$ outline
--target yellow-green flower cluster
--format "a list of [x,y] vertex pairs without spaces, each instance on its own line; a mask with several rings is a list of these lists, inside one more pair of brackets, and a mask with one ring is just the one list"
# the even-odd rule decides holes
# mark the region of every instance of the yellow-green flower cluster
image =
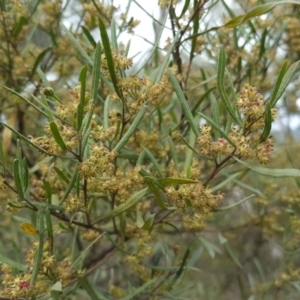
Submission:
[[49,240],[46,239],[43,250],[43,254],[38,276],[35,285],[30,284],[33,269],[35,265],[35,261],[36,251],[38,247],[38,242],[34,243],[32,248],[27,251],[26,258],[28,265],[28,273],[23,273],[15,275],[11,267],[5,264],[1,265],[2,273],[2,286],[1,295],[10,297],[12,299],[16,299],[24,297],[27,298],[41,294],[48,293],[55,282],[60,281],[64,287],[69,283],[74,274],[72,269],[70,260],[66,259],[58,262],[51,252],[51,245]]
[[177,189],[172,186],[165,188],[167,196],[172,204],[181,209],[184,213],[182,221],[182,226],[187,230],[199,230],[205,228],[205,220],[210,216],[213,209],[222,201],[223,197],[221,194],[213,195],[211,190],[207,188],[200,184],[182,185]]
[[91,153],[89,157],[78,166],[79,172],[85,179],[91,178],[97,176],[102,176],[103,174],[104,173],[108,175],[112,175],[114,172],[115,168],[113,163],[112,163],[117,156],[117,152],[113,151],[110,152],[106,147],[100,145],[94,144],[91,149]]
[[[237,106],[243,114],[245,118],[244,119],[244,131],[247,133],[254,132],[264,128],[264,115],[266,107],[264,103],[264,97],[258,93],[256,89],[248,84],[245,84],[239,94],[237,102]],[[271,109],[272,117],[273,121],[277,115],[277,111],[276,107]]]
[[[243,128],[234,125],[228,135],[228,139],[224,138],[218,138],[215,142],[213,139],[211,126],[205,124],[200,127],[200,135],[197,140],[198,143],[201,147],[200,151],[203,155],[211,157],[217,157],[218,153],[224,156],[231,155],[235,155],[246,160],[256,157],[261,164],[265,164],[271,161],[274,144],[271,135],[263,142],[259,144],[260,131],[265,127],[264,115],[266,108],[264,101],[263,96],[257,92],[255,88],[251,87],[249,84],[245,84],[239,95],[237,102],[237,107],[244,116]],[[277,114],[276,108],[271,108],[272,119],[274,120]]]

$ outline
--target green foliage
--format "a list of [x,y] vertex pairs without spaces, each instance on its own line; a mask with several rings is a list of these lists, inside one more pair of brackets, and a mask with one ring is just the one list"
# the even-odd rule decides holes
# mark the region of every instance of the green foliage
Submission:
[[[261,0],[236,2],[197,0],[191,1],[159,0],[157,6],[161,8],[162,19],[155,19],[138,0],[128,1],[125,11],[110,5],[108,1],[81,0],[59,1],[2,1],[0,39],[1,116],[2,132],[0,143],[1,236],[0,249],[1,275],[0,299],[295,299],[299,297],[300,285],[299,259],[300,213],[299,171],[296,156],[299,149],[292,126],[278,129],[288,116],[298,117],[299,107],[299,2],[293,1],[266,2]],[[151,42],[142,37],[153,48],[141,58],[131,57],[131,43],[123,44],[121,38],[124,32],[133,33],[143,23],[130,16],[133,4],[150,18],[154,24],[155,40]],[[67,26],[63,24],[68,13],[81,14],[78,23]],[[163,41],[166,31],[170,37]]]

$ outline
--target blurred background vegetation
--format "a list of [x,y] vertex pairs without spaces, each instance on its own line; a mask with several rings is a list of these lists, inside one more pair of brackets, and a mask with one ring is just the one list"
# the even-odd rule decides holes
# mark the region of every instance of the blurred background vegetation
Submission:
[[[120,5],[111,0],[31,0],[0,0],[0,78],[1,124],[0,223],[1,299],[252,299],[298,299],[300,292],[300,243],[299,115],[300,7],[298,1],[271,2],[260,0],[229,1],[217,0],[161,0],[154,4],[160,14],[156,15],[144,9],[144,1],[128,0]],[[131,37],[148,46],[148,51],[131,46]],[[145,27],[142,13],[151,20],[153,28]],[[137,28],[143,28],[144,36],[134,36]],[[241,102],[245,93],[249,96],[246,104]],[[252,112],[253,107],[259,107],[262,111]]]

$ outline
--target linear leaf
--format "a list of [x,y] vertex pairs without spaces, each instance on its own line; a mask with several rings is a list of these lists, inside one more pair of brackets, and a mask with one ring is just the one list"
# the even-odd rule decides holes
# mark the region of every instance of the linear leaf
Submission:
[[6,124],[2,122],[0,122],[0,124],[2,124],[4,126],[8,128],[14,133],[21,139],[25,141],[25,142],[29,144],[43,153],[48,154],[46,155],[50,155],[49,153],[42,148],[38,146],[31,142],[31,140],[24,136],[14,129]]
[[220,48],[220,49],[218,61],[217,80],[217,89],[219,93],[222,100],[223,101],[227,111],[235,122],[241,126],[242,126],[242,122],[241,121],[236,115],[235,111],[232,106],[230,102],[227,94],[224,87],[225,70],[226,62],[226,57],[225,52],[223,47]]
[[97,44],[93,37],[90,33],[88,29],[86,27],[82,26],[81,27],[83,32],[87,39],[93,47],[96,47]]
[[[212,118],[214,122],[219,128],[221,127],[220,122],[220,118],[219,107],[216,98],[212,95],[211,95],[210,99],[212,111]],[[220,134],[218,130],[215,130],[214,135],[215,133],[215,137],[217,140],[220,136]]]
[[10,266],[13,268],[14,268],[21,271],[26,272],[28,271],[28,266],[26,265],[21,264],[7,257],[2,253],[0,253],[0,260],[1,262]]
[[130,293],[126,296],[120,299],[121,300],[129,300],[133,299],[137,296],[139,295],[146,290],[147,287],[153,284],[159,279],[156,278],[152,278],[154,279],[149,280],[144,284],[136,289],[131,293]]
[[[274,96],[274,93],[273,93],[270,103],[271,108],[275,106],[277,102],[280,98],[284,92],[287,86],[290,82],[293,76],[299,68],[300,66],[300,61],[296,61],[298,62],[293,63],[288,70],[284,75],[279,87],[278,90]],[[275,88],[275,90],[277,86],[277,82]],[[281,70],[280,72],[282,71],[283,72],[285,70]],[[277,81],[281,79],[279,77],[278,80]],[[278,75],[280,76],[282,74]]]
[[222,137],[226,139],[232,146],[236,147],[235,145],[231,140],[219,126],[218,128],[218,125],[214,123],[214,121],[204,114],[200,112],[199,111],[200,116],[204,118],[212,127],[220,133]]
[[46,205],[45,212],[45,216],[47,229],[48,239],[50,240],[51,246],[51,252],[53,255],[54,242],[53,227],[50,212],[49,208]]
[[300,170],[296,169],[273,169],[269,168],[261,167],[248,163],[245,162],[235,157],[233,157],[235,160],[248,168],[260,174],[267,176],[280,178],[285,177],[300,177]]
[[107,62],[108,71],[109,71],[112,82],[116,93],[119,97],[120,99],[124,99],[119,89],[118,84],[116,72],[113,59],[112,52],[110,45],[109,39],[107,34],[105,25],[101,18],[98,18],[99,27],[101,35],[102,42]]
[[233,180],[240,175],[241,175],[241,172],[237,172],[239,173],[236,173],[230,176],[219,184],[211,188],[212,192],[218,191],[219,190],[225,186],[231,181]]
[[81,87],[80,92],[80,101],[77,107],[77,130],[78,132],[81,128],[84,114],[85,101],[86,93],[86,82],[88,67],[85,65],[81,70],[79,77],[80,87]]
[[64,150],[68,149],[67,148],[62,138],[58,129],[58,128],[57,124],[53,121],[51,121],[50,123],[49,121],[50,130],[55,140],[58,145],[59,146]]
[[46,117],[48,117],[48,114],[46,113],[40,108],[34,104],[34,103],[27,99],[17,92],[5,86],[1,85],[1,87],[2,87],[15,95],[24,101],[29,105],[36,109],[37,111]]
[[255,196],[254,194],[252,195],[251,195],[237,202],[227,206],[216,208],[213,209],[213,211],[217,212],[224,211],[228,210],[237,206],[251,198]]
[[38,56],[36,59],[34,64],[31,70],[31,75],[30,73],[29,78],[33,76],[34,75],[36,71],[43,59],[46,55],[48,52],[52,50],[52,47],[47,47],[49,48],[44,49]]
[[159,182],[165,186],[174,185],[191,184],[197,184],[201,183],[200,181],[188,179],[182,178],[176,178],[168,177],[170,178],[158,179],[157,179]]
[[2,166],[2,172],[4,179],[6,176],[6,159],[4,154],[3,149],[2,139],[0,139],[0,162]]
[[148,188],[145,188],[141,190],[132,195],[126,202],[121,204],[107,214],[97,219],[95,222],[100,222],[108,220],[117,216],[127,211],[136,205],[145,195]]
[[39,245],[37,250],[36,250],[32,274],[30,282],[31,285],[35,285],[40,269],[41,263],[42,263],[44,246],[44,208],[40,207],[37,214],[38,221],[37,223],[37,227],[39,234]]
[[145,104],[135,117],[134,121],[132,123],[124,135],[119,141],[115,147],[114,150],[117,151],[121,150],[122,148],[126,143],[132,135],[133,135],[142,119],[148,108],[147,104],[146,106]]
[[62,24],[61,25],[61,26],[63,30],[70,40],[74,46],[79,52],[86,61],[90,66],[93,66],[93,62],[92,60],[84,50],[76,39],[70,31]]
[[161,177],[163,177],[163,171],[162,173],[161,168],[155,157],[153,155],[146,147],[142,146],[143,149],[153,164],[155,168]]
[[93,67],[92,76],[92,83],[91,96],[94,104],[96,103],[97,99],[99,86],[101,71],[100,67],[101,65],[101,48],[100,43],[97,43],[95,51]]
[[72,264],[71,266],[73,270],[77,270],[80,266],[84,259],[88,256],[89,252],[93,245],[101,239],[105,233],[102,233],[84,249],[77,258]]
[[[277,79],[272,95],[270,100],[269,100],[271,104],[272,105],[272,103],[276,102],[277,95],[284,76],[286,74],[288,65],[288,61],[286,60],[285,60],[283,65],[282,66],[278,76]],[[270,106],[272,107],[274,106]]]
[[265,109],[264,116],[264,120],[265,126],[263,131],[260,137],[259,142],[260,143],[264,142],[269,136],[271,131],[272,125],[272,117],[271,106],[271,102],[268,102]]
[[86,291],[90,298],[91,299],[95,300],[99,300],[104,299],[99,297],[98,296],[95,290],[91,285],[87,279],[82,277],[80,277],[79,280],[79,285]]
[[14,174],[14,179],[16,188],[20,198],[24,198],[24,192],[21,180],[21,175],[19,170],[19,166],[20,162],[18,159],[15,159],[13,164]]
[[62,171],[56,167],[54,167],[55,172],[56,172],[60,179],[61,179],[68,184],[70,181]]
[[157,205],[161,208],[163,209],[167,209],[167,206],[166,206],[162,195],[160,190],[156,184],[154,184],[153,178],[146,176],[145,175],[144,179],[148,185],[150,190],[152,191],[155,196],[155,200]]
[[251,19],[259,16],[269,12],[277,5],[280,4],[300,4],[298,1],[279,1],[277,2],[272,2],[264,4],[257,6],[248,12],[247,14],[241,15],[232,19],[224,25],[225,27],[230,28],[234,28],[243,23],[250,20]]
[[187,119],[195,135],[198,136],[199,134],[198,128],[197,127],[194,121],[194,118],[191,111],[189,106],[187,102],[184,94],[176,78],[173,73],[169,70],[168,69],[168,74],[173,87],[179,101],[181,105]]

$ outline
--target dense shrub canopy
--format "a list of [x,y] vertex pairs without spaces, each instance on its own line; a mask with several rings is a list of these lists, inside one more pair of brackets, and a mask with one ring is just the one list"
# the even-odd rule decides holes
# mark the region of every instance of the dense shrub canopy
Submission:
[[[298,1],[267,2],[262,0],[237,1],[209,0],[179,1],[161,0],[155,4],[161,15],[153,15],[143,7],[143,0],[123,1],[121,8],[112,1],[88,0],[34,0],[0,0],[0,60],[1,104],[0,185],[1,241],[0,246],[1,278],[0,299],[243,299],[298,299],[300,291],[299,247],[300,231],[300,191],[297,133],[299,103],[300,13]],[[133,55],[130,40],[124,42],[124,33],[143,40],[151,49],[138,56]],[[144,18],[139,15],[143,14],[153,22],[154,40],[149,39],[151,28],[145,27],[145,36],[135,36],[135,30],[143,26]]]

